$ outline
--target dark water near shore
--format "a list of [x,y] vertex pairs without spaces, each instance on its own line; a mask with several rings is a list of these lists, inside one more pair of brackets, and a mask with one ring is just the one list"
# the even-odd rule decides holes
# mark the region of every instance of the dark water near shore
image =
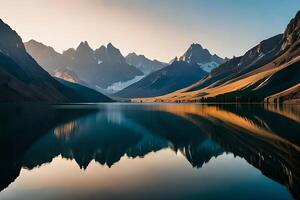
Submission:
[[185,104],[93,104],[91,105],[58,105],[54,106],[32,105],[0,105],[0,200],[29,199],[33,200],[48,199],[64,200],[69,199],[114,199],[257,199],[300,199],[300,106],[252,105],[207,105]]

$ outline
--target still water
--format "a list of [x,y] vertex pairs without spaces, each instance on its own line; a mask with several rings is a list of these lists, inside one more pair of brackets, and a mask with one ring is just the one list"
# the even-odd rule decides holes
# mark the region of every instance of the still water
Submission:
[[76,200],[121,199],[222,199],[300,199],[300,106],[254,105],[211,105],[189,104],[95,104],[91,105],[4,105],[0,107],[0,200],[26,199],[35,200],[51,199],[60,200],[72,199]]

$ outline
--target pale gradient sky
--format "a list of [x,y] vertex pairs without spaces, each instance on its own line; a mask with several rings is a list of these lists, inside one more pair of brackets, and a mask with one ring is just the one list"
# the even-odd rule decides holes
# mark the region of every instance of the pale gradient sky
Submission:
[[290,20],[300,8],[300,0],[0,0],[0,17],[21,35],[24,41],[34,39],[51,46],[60,52],[70,47],[77,47],[80,41],[87,40],[93,49],[111,42],[125,55],[133,51],[140,54],[144,54],[148,57],[168,61],[184,52],[190,44],[196,42],[201,44],[212,52],[224,57],[238,56],[262,40],[282,32]]

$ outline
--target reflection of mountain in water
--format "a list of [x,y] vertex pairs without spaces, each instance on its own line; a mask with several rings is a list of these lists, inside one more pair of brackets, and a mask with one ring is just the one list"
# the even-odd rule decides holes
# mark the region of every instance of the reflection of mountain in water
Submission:
[[[99,163],[110,167],[121,159],[125,155],[132,158],[139,157],[143,157],[151,152],[159,151],[164,148],[172,148],[175,152],[179,151],[184,153],[193,166],[201,167],[203,163],[209,161],[212,156],[217,156],[223,152],[219,146],[212,141],[208,139],[206,135],[198,132],[198,128],[191,123],[181,118],[168,113],[151,111],[152,112],[129,112],[125,111],[121,113],[113,111],[109,113],[105,112],[100,112],[96,115],[81,118],[54,129],[54,134],[48,134],[42,138],[36,143],[26,152],[23,164],[27,168],[31,169],[44,163],[49,162],[56,156],[61,155],[65,158],[75,160],[81,168],[86,169],[91,161],[94,160]],[[173,123],[182,125],[180,128],[176,128]],[[162,123],[164,128],[160,127]],[[189,129],[189,133],[185,132]]]
[[[297,108],[292,109],[288,106],[281,107],[269,105],[267,109],[273,111],[269,112],[262,107],[258,106],[237,106],[233,105],[207,106],[188,105],[186,106],[178,106],[178,109],[161,106],[159,109],[179,115],[198,125],[209,137],[223,148],[225,152],[230,152],[247,160],[248,163],[259,169],[266,176],[282,184],[286,185],[291,192],[295,197],[300,198],[300,137],[298,133],[300,129],[299,117],[288,118],[284,110],[287,108],[289,114],[291,110],[295,111]],[[280,110],[281,112],[274,112],[274,110]]]
[[[200,168],[212,158],[227,151],[243,158],[256,168],[260,169],[263,174],[282,184],[286,185],[295,197],[300,197],[300,158],[300,137],[295,134],[300,129],[299,116],[294,108],[286,112],[284,107],[279,109],[270,107],[224,105],[220,106],[182,105],[154,105],[150,106],[116,105],[102,105],[97,113],[78,117],[84,114],[83,109],[79,112],[69,108],[67,112],[59,110],[47,109],[51,115],[41,114],[37,111],[27,124],[24,117],[29,113],[23,111],[22,115],[12,114],[10,118],[0,116],[2,121],[6,120],[6,126],[1,128],[1,138],[6,139],[5,145],[1,147],[1,160],[5,160],[5,166],[1,165],[1,173],[15,178],[7,178],[1,176],[2,189],[17,177],[22,166],[31,169],[52,161],[52,159],[60,155],[64,158],[75,160],[82,169],[86,169],[91,161],[94,160],[102,165],[112,166],[124,156],[133,157],[143,157],[149,153],[158,151],[167,147],[177,152],[181,152],[194,167]],[[19,132],[10,130],[16,128],[13,123],[19,123],[18,128],[25,134],[15,134]],[[34,123],[37,127],[29,126]]]
[[72,119],[95,111],[92,109],[82,109],[79,107],[72,109],[54,109],[53,107],[26,105],[2,105],[0,108],[0,162],[0,190],[6,187],[19,176],[22,165],[24,154],[28,149],[46,133],[51,129],[59,125],[67,122]]

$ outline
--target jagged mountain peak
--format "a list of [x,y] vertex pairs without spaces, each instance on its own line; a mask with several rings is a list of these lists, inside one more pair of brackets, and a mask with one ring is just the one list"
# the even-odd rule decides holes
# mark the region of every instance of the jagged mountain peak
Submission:
[[25,51],[25,48],[23,42],[21,38],[17,33],[17,32],[13,30],[10,26],[3,21],[1,19],[0,24],[0,37],[1,35],[0,42],[0,50],[6,54],[11,54],[12,52],[10,51]]
[[202,45],[198,43],[192,43],[190,47],[191,48],[196,48],[203,49]]
[[[194,56],[199,56],[201,54],[205,53],[209,53],[209,51],[208,50],[203,48],[200,44],[194,43],[192,44],[191,44],[189,48],[187,50],[180,58],[180,60],[189,62],[193,62],[194,60],[192,59],[196,57]],[[211,56],[210,54],[209,56]],[[206,50],[208,51],[205,51]]]
[[195,64],[198,63],[206,63],[211,61],[211,58],[212,56],[208,50],[203,48],[200,44],[196,43],[193,43],[188,49],[180,58],[181,61],[184,61]]
[[68,49],[64,51],[63,50],[63,54],[72,54],[76,52],[77,51],[73,48],[70,48]]
[[99,64],[106,63],[125,63],[125,59],[121,53],[119,49],[114,46],[113,45],[112,43],[108,43],[107,47],[106,47],[103,45],[99,47],[99,48],[95,50],[94,54],[96,58],[97,59]]
[[91,47],[90,46],[87,41],[84,41],[80,42],[80,43],[76,50],[78,51],[83,50],[93,51]]
[[100,50],[105,50],[106,48],[106,46],[102,45],[97,49]]
[[107,48],[112,48],[116,49],[116,47],[110,42],[109,44],[108,42]]
[[221,64],[225,62],[226,61],[222,58],[216,55],[217,54],[212,55],[208,49],[201,47],[203,46],[197,43],[193,43],[187,50],[179,59],[181,61],[187,62],[187,63],[199,65],[199,67],[203,69],[204,71],[209,72],[216,68]]
[[44,44],[33,39],[30,39],[27,43],[37,44],[41,45],[45,45]]
[[88,42],[86,41],[82,41],[80,44],[89,46]]
[[179,60],[177,56],[176,57],[171,60],[170,60],[169,64],[171,64],[178,61]]
[[135,56],[139,56],[134,52],[132,52],[130,53],[125,57]]
[[93,50],[89,45],[87,41],[83,41],[85,42],[81,42],[77,48],[76,50],[76,54],[81,56],[92,55],[93,55],[94,51]]
[[112,43],[108,43],[107,48],[108,51],[113,51],[117,53],[121,54],[120,50],[113,45]]
[[152,60],[148,58],[144,55],[135,53],[136,52],[131,52],[133,53],[129,53],[126,57],[126,59],[137,59],[144,60],[153,61],[160,62],[157,60]]
[[50,51],[52,52],[50,53],[57,53],[53,47],[49,46],[46,45],[41,42],[39,42],[33,39],[29,40],[29,41],[24,43],[26,48],[29,47],[33,47],[33,46],[39,49],[39,50],[46,49]]

